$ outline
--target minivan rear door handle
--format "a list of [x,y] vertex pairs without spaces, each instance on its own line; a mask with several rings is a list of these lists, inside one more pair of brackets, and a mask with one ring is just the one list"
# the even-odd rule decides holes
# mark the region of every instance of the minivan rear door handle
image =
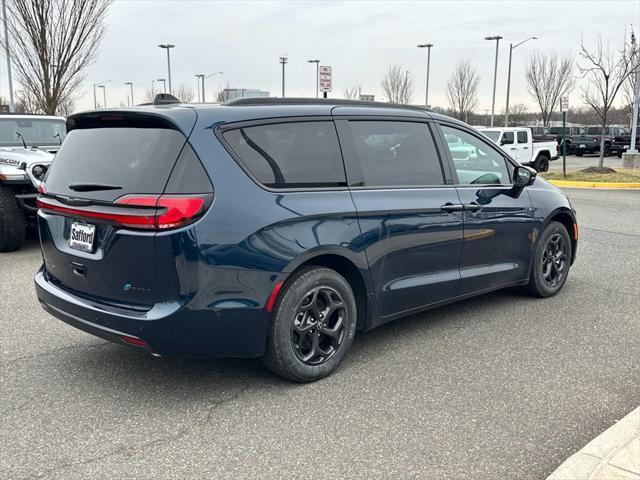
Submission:
[[482,206],[474,202],[464,205],[464,210],[475,212],[479,211],[482,207]]
[[441,210],[447,212],[447,213],[451,213],[459,211],[463,211],[464,207],[462,204],[453,204],[449,202],[441,206]]

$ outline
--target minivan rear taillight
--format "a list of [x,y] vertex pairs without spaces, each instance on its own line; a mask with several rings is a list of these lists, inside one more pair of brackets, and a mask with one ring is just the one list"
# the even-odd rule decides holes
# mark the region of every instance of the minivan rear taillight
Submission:
[[212,194],[189,194],[187,195],[127,195],[118,199],[111,205],[94,204],[89,206],[68,206],[52,198],[39,196],[37,204],[40,209],[69,216],[99,219],[105,221],[128,228],[150,230],[167,230],[182,227],[200,218],[212,202]]

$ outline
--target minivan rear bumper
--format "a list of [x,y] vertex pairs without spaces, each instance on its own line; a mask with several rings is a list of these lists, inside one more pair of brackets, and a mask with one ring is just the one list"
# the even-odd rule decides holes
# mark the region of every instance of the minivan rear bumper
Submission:
[[[264,354],[269,317],[268,311],[255,309],[196,310],[190,307],[188,299],[157,304],[147,311],[137,311],[105,305],[73,294],[49,281],[42,267],[34,277],[36,294],[44,310],[55,317],[76,328],[106,340],[163,355],[171,355],[205,357],[258,357]],[[122,339],[123,336],[145,341],[149,346],[139,346]]]

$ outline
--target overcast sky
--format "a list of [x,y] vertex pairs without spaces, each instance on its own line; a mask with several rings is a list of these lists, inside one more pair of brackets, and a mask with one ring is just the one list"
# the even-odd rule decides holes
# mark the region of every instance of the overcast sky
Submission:
[[[479,112],[490,108],[496,43],[482,39],[489,35],[501,35],[498,69],[496,112],[504,109],[509,46],[531,36],[540,37],[517,48],[513,55],[511,104],[522,102],[536,108],[526,89],[524,74],[527,59],[533,50],[556,51],[577,55],[581,40],[593,46],[599,34],[617,48],[634,25],[637,33],[640,22],[640,0],[556,1],[245,1],[147,1],[119,0],[112,4],[107,20],[107,30],[96,61],[88,70],[83,94],[77,102],[77,110],[93,107],[92,83],[107,80],[107,105],[113,107],[125,102],[128,89],[123,82],[133,81],[136,104],[143,100],[144,88],[150,88],[152,79],[166,77],[166,55],[156,44],[167,42],[177,45],[171,52],[173,87],[183,83],[196,88],[194,74],[224,71],[223,75],[207,80],[208,101],[223,86],[269,90],[272,96],[281,95],[281,69],[277,58],[286,52],[289,59],[286,69],[287,96],[315,96],[315,65],[307,63],[307,59],[320,58],[323,64],[333,66],[334,88],[330,96],[341,98],[344,87],[361,86],[363,93],[375,94],[377,100],[384,100],[379,81],[392,62],[409,71],[415,86],[414,103],[423,103],[426,69],[426,49],[415,48],[418,43],[433,43],[431,62],[430,104],[446,106],[445,84],[456,63],[467,58],[481,75]],[[2,63],[0,90],[6,96],[5,64]],[[577,87],[570,97],[572,105],[580,104],[580,91]]]

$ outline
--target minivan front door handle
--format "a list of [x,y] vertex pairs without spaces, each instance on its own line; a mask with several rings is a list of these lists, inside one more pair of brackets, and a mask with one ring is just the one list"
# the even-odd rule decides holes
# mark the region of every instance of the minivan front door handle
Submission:
[[441,210],[450,213],[461,211],[465,208],[462,204],[457,204],[447,203],[441,206]]

